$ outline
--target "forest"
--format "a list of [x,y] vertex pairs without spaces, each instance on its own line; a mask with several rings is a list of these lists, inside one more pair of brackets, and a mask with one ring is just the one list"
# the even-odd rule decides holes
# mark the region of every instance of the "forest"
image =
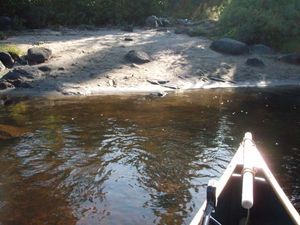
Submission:
[[196,20],[211,18],[218,21],[219,29],[219,36],[228,36],[249,43],[264,43],[274,47],[293,49],[293,51],[299,51],[300,17],[300,0],[291,0],[287,1],[283,0],[138,0],[134,1],[130,0],[5,0],[0,7],[0,16],[8,16],[13,19],[14,29],[21,29],[25,27],[30,28],[42,28],[53,25],[73,26],[82,24],[99,26],[132,24],[142,26],[147,16],[154,15],[172,18],[186,18]]

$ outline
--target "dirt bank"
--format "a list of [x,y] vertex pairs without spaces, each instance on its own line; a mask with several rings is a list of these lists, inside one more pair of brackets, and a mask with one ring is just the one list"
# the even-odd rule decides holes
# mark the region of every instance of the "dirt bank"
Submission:
[[[8,94],[37,95],[88,95],[135,92],[157,92],[180,91],[189,89],[223,87],[260,86],[300,85],[300,66],[289,65],[277,60],[277,55],[261,56],[250,55],[236,56],[224,55],[213,51],[209,48],[211,41],[205,38],[174,34],[172,29],[163,31],[151,30],[136,30],[132,33],[115,30],[102,29],[91,31],[65,29],[61,31],[40,30],[17,36],[1,42],[16,44],[26,51],[29,48],[36,45],[48,48],[53,51],[53,56],[47,63],[41,64],[49,67],[49,71],[45,72],[42,80],[33,83],[33,88],[25,89],[9,89],[0,92]],[[150,54],[154,61],[140,65],[130,63],[123,58],[129,50],[142,50]],[[258,56],[266,65],[260,68],[245,65],[246,59]],[[130,37],[133,41],[125,41],[125,37]]]

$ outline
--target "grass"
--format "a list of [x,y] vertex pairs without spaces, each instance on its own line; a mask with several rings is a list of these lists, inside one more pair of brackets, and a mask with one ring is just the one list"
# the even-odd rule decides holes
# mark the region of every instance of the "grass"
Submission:
[[17,46],[13,44],[0,44],[0,52],[7,52],[15,54],[19,56],[20,56],[24,55],[24,51]]

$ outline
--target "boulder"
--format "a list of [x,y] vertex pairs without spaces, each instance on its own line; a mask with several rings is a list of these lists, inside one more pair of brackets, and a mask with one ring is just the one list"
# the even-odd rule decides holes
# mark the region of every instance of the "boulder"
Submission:
[[246,65],[254,67],[264,67],[265,65],[262,60],[261,60],[257,58],[249,58],[248,60],[247,58]]
[[14,61],[18,61],[20,58],[18,54],[14,52],[10,51],[8,51],[8,52]]
[[10,30],[12,27],[12,19],[10,17],[4,16],[0,16],[0,29],[1,31]]
[[14,88],[14,85],[9,82],[4,80],[0,80],[0,90],[4,90],[10,88]]
[[177,19],[176,22],[178,25],[188,26],[193,25],[193,21],[188,19]]
[[1,78],[4,80],[12,84],[16,87],[27,88],[31,87],[30,83],[35,80],[37,80],[41,78],[42,77],[42,73],[41,72],[38,68],[27,66],[21,66],[23,67],[18,67],[9,72]]
[[222,53],[234,55],[239,55],[247,53],[249,53],[249,47],[244,43],[233,39],[227,38],[223,38],[212,42],[211,46],[209,47],[213,50]]
[[290,53],[292,54],[288,54],[280,57],[279,60],[283,62],[291,64],[300,65],[300,54],[298,53]]
[[271,48],[265,45],[261,44],[256,44],[251,46],[250,45],[250,49],[251,53],[261,55],[270,55],[275,53],[275,51]]
[[0,60],[3,64],[4,66],[8,68],[12,68],[14,64],[14,61],[10,54],[6,52],[0,52]]
[[27,55],[27,59],[30,65],[31,64],[38,64],[43,63],[48,60],[49,60],[52,55],[52,51],[49,49],[41,47],[35,47],[28,49]]
[[163,27],[167,27],[171,26],[171,23],[167,18],[161,17],[159,18],[158,19],[158,25]]
[[125,55],[125,59],[132,63],[141,64],[146,63],[151,61],[151,57],[145,52],[141,51],[132,50],[130,51]]
[[0,60],[0,72],[4,71],[6,68]]
[[159,21],[158,17],[157,17],[153,15],[148,17],[147,17],[145,22],[146,26],[150,27],[155,28],[159,27]]

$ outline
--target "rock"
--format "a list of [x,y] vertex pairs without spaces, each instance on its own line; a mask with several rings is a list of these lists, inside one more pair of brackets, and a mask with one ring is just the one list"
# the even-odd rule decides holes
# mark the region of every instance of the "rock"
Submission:
[[14,61],[10,54],[6,52],[0,52],[0,60],[3,64],[4,66],[8,68],[12,68],[14,64]]
[[50,66],[45,65],[43,66],[38,67],[39,70],[43,72],[50,72],[52,70]]
[[0,60],[0,72],[4,71],[6,68]]
[[14,61],[16,61],[20,59],[19,55],[18,54],[14,52],[8,51],[8,52]]
[[133,41],[133,39],[129,37],[127,37],[123,40],[128,41]]
[[14,85],[9,82],[4,80],[0,80],[0,90],[4,90],[10,88],[14,88]]
[[192,21],[188,19],[178,19],[176,20],[177,24],[185,26],[193,25],[193,21]]
[[134,25],[127,25],[123,27],[122,30],[128,32],[133,32],[134,27],[132,26]]
[[161,17],[159,18],[158,19],[158,25],[163,27],[167,27],[171,26],[171,22],[166,18]]
[[247,53],[249,53],[249,47],[244,43],[233,39],[227,38],[223,38],[212,42],[211,46],[209,47],[213,50],[222,53],[234,55],[239,55]]
[[290,53],[292,54],[288,54],[280,57],[279,60],[283,62],[291,64],[300,65],[300,54],[298,53]]
[[249,58],[248,60],[247,58],[246,65],[256,67],[264,67],[265,65],[263,61],[257,58]]
[[273,49],[265,45],[261,44],[256,44],[251,46],[250,45],[250,49],[251,53],[261,55],[268,55],[273,54],[275,53]]
[[148,78],[147,82],[151,83],[149,84],[157,85],[161,85],[169,83],[171,81],[161,80],[149,80]]
[[151,58],[146,52],[142,51],[141,51],[132,50],[130,51],[125,55],[125,60],[126,58],[129,62],[134,63],[141,64],[149,62],[152,60]]
[[31,87],[30,83],[35,80],[41,79],[42,75],[40,71],[40,70],[34,67],[26,66],[21,66],[23,67],[18,67],[9,72],[1,78],[12,84],[16,87],[27,88]]
[[155,28],[159,27],[159,21],[158,17],[157,17],[153,15],[148,17],[147,17],[145,22],[146,26],[150,27]]
[[30,64],[38,64],[43,63],[49,59],[52,55],[52,51],[49,49],[41,47],[35,47],[28,49],[27,58],[27,59]]
[[12,27],[12,19],[10,17],[4,16],[0,16],[0,30],[4,31],[6,30],[10,30]]

